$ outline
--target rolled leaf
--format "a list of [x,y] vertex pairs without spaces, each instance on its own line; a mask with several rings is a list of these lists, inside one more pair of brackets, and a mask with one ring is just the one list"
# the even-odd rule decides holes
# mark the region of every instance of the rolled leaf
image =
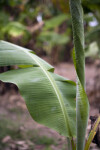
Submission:
[[88,122],[89,108],[88,100],[87,96],[85,92],[85,64],[84,47],[84,35],[83,18],[83,12],[81,4],[81,0],[70,0],[70,7],[72,19],[73,35],[75,51],[74,50],[73,55],[74,63],[77,75],[77,83],[76,100],[76,119],[77,125],[76,123],[77,132],[76,149],[79,150],[84,150],[85,142],[85,138],[87,123]]

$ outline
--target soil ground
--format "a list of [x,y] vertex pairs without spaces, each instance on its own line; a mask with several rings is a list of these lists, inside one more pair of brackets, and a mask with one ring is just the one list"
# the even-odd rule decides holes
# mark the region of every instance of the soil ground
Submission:
[[[67,150],[67,146],[66,139],[65,137],[61,136],[56,132],[41,125],[36,123],[30,116],[27,110],[26,106],[22,97],[15,90],[9,89],[6,93],[0,96],[0,150]],[[95,80],[97,76],[97,68],[95,62],[94,64],[90,64],[86,65],[86,77],[87,93],[89,97],[90,107],[90,115],[94,116],[99,114],[100,105],[100,101],[97,97],[96,93],[99,93],[100,89],[96,89],[95,85],[97,81],[95,81]],[[74,66],[70,63],[61,63],[55,66],[55,73],[59,73],[58,74],[68,78],[75,81],[76,76],[75,73]],[[100,148],[96,146],[97,145],[92,143],[90,149],[93,150],[99,150]],[[88,124],[87,134],[91,127],[90,123],[90,119],[89,122],[89,126]],[[98,90],[98,92],[96,91],[94,90]]]

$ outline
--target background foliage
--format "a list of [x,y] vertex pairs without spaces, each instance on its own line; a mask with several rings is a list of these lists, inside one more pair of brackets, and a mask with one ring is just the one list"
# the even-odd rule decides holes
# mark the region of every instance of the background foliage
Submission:
[[[12,42],[21,46],[28,47],[26,48],[33,49],[38,55],[45,56],[43,55],[49,56],[51,62],[56,63],[57,63],[59,59],[61,61],[70,60],[71,52],[73,45],[72,41],[71,20],[68,5],[68,1],[60,1],[57,4],[55,0],[46,2],[46,1],[26,0],[12,0],[8,1],[2,0],[0,2],[0,35],[0,39]],[[83,0],[83,6],[85,15],[84,16],[84,23],[86,39],[86,55],[87,57],[91,56],[95,57],[99,57],[100,49],[100,41],[99,43],[100,35],[100,1],[98,0],[86,0],[88,1]],[[94,46],[95,48],[95,53],[94,50]]]

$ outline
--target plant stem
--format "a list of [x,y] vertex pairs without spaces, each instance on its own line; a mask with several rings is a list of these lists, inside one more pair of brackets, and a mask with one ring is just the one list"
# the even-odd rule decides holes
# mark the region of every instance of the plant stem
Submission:
[[73,138],[71,141],[72,149],[75,150],[76,150],[76,143],[75,145]]
[[76,150],[76,146],[73,139],[67,138],[67,144],[68,150]]
[[72,150],[71,142],[70,138],[67,138],[67,146],[68,150]]

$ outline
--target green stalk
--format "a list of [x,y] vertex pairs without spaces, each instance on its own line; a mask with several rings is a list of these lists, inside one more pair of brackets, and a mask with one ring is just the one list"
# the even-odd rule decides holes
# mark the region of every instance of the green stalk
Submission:
[[85,92],[85,62],[84,45],[84,34],[83,17],[83,12],[81,4],[81,0],[70,0],[70,6],[72,21],[73,34],[74,46],[75,51],[74,51],[73,55],[74,59],[74,63],[77,75],[77,83],[76,100],[76,125],[77,133],[76,146],[76,150],[84,150],[85,142],[85,138],[87,123],[88,122],[89,108],[88,100],[87,96]]
[[73,137],[72,139],[68,138],[67,139],[67,144],[68,150],[76,150],[76,146],[74,142]]
[[70,138],[67,138],[67,146],[68,150],[72,150],[71,142]]
[[71,140],[72,150],[76,150],[76,146],[73,139]]

